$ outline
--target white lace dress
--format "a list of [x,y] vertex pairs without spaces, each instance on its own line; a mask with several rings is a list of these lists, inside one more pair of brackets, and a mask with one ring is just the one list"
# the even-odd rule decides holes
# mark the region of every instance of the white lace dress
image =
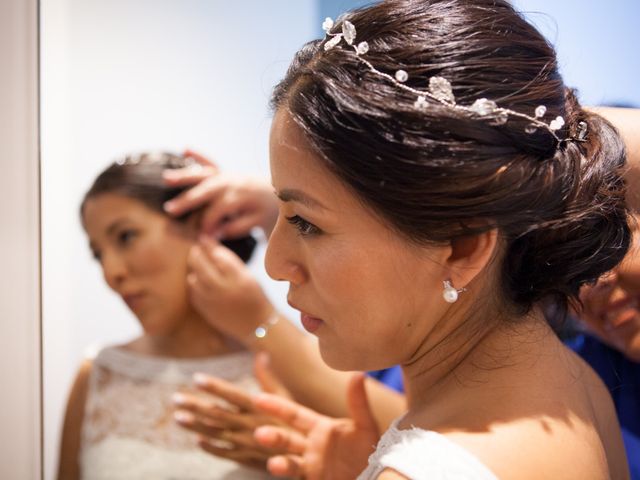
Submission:
[[412,480],[497,480],[496,476],[474,456],[468,451],[437,432],[414,428],[401,430],[396,427],[401,419],[396,419],[384,434],[377,445],[376,450],[370,457],[368,467],[358,476],[358,480],[375,480],[386,468],[394,470]]
[[145,356],[114,347],[102,349],[94,360],[89,380],[89,391],[84,415],[80,461],[83,480],[196,480],[205,479],[246,480],[270,478],[267,474],[206,453],[196,446],[196,435],[178,426],[173,419],[172,393],[192,388],[192,375],[196,372],[208,373],[225,379],[249,391],[256,391],[258,387],[252,373],[253,358],[249,352],[234,353],[204,359],[186,360]]

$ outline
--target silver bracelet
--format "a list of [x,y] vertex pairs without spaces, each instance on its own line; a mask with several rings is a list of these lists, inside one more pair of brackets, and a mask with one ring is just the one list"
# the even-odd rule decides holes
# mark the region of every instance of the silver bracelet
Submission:
[[274,312],[268,319],[268,320],[262,323],[254,330],[254,334],[256,338],[260,339],[265,337],[270,329],[278,323],[279,319],[277,312]]

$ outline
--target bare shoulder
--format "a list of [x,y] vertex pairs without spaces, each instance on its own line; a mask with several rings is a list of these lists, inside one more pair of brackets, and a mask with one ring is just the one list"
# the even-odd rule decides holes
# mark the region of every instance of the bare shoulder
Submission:
[[387,468],[382,472],[378,475],[377,480],[408,480],[408,477],[404,477],[406,476],[400,474],[394,470]]
[[70,407],[81,407],[84,411],[84,404],[85,404],[88,391],[89,378],[92,370],[93,362],[91,359],[86,359],[82,361],[77,373],[69,395],[67,413]]
[[524,480],[542,478],[580,479],[627,478],[624,450],[614,406],[606,387],[589,366],[569,352],[564,377],[559,379],[559,374],[552,373],[532,379],[532,387],[507,396],[494,408],[490,407],[492,419],[482,428],[444,432],[449,439],[471,452],[499,478]]
[[69,394],[66,408],[61,441],[58,474],[58,479],[69,479],[71,480],[80,478],[79,466],[77,453],[80,449],[82,427],[85,407],[89,386],[89,380],[92,368],[92,361],[87,359],[81,363]]

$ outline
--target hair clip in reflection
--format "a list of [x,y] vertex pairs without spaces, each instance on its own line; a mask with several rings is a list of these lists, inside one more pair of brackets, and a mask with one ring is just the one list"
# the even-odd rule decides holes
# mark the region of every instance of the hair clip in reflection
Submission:
[[547,131],[560,143],[572,140],[585,141],[587,133],[587,122],[580,122],[576,135],[562,138],[557,133],[566,125],[563,117],[559,116],[547,123],[543,119],[547,112],[546,106],[542,105],[535,108],[533,116],[498,106],[495,101],[485,98],[478,99],[468,106],[457,104],[451,83],[445,78],[438,76],[430,77],[427,90],[421,90],[405,85],[410,76],[405,70],[399,69],[392,75],[380,71],[363,56],[369,52],[369,44],[365,41],[356,43],[357,28],[348,20],[342,21],[340,32],[335,33],[331,32],[335,24],[331,18],[327,17],[322,25],[328,39],[324,43],[324,51],[329,51],[344,41],[347,45],[352,47],[359,61],[366,65],[373,74],[386,79],[400,89],[415,95],[416,99],[413,104],[414,108],[418,110],[427,110],[433,102],[455,110],[465,112],[474,116],[487,119],[493,125],[504,125],[510,117],[516,117],[529,121],[524,131],[529,134],[534,134],[539,128]]
[[187,167],[192,168],[197,171],[202,167],[193,157],[177,155],[172,153],[158,151],[160,152],[147,152],[136,154],[130,154],[120,157],[115,160],[115,163],[120,166],[124,166],[164,164],[168,168],[183,168]]

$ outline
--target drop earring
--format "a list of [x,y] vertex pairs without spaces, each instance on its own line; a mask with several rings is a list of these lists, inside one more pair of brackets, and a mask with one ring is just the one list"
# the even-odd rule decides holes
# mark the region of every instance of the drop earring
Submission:
[[444,280],[443,283],[444,286],[443,295],[444,300],[449,303],[455,303],[458,299],[460,293],[461,293],[467,290],[465,288],[459,289],[454,288],[449,280]]

